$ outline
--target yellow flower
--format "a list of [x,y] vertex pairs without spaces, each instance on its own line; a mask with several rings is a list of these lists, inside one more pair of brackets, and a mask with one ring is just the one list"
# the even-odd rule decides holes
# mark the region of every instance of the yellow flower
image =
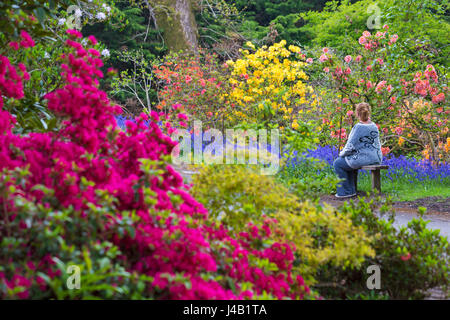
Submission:
[[288,48],[289,50],[295,53],[299,53],[301,50],[299,47],[292,45],[291,44]]
[[[225,92],[220,95],[231,103],[234,103],[240,111],[239,117],[248,117],[255,121],[262,120],[264,105],[269,106],[275,110],[281,110],[283,114],[277,113],[274,119],[279,125],[289,119],[284,116],[295,113],[293,109],[290,105],[300,106],[309,103],[306,96],[313,93],[312,87],[306,85],[303,81],[308,79],[307,75],[302,70],[305,64],[291,58],[293,52],[300,52],[300,48],[295,46],[290,46],[286,49],[286,41],[281,41],[269,47],[264,46],[256,50],[253,54],[249,54],[247,50],[242,51],[243,57],[233,62],[229,62],[232,68],[229,83],[232,86],[228,96]],[[311,100],[313,104],[318,102],[316,97]],[[256,101],[264,101],[265,104],[259,103],[251,104]],[[252,43],[246,43],[247,47],[252,47]]]
[[247,46],[253,49],[255,49],[255,48],[254,44],[249,41],[247,41],[246,44]]

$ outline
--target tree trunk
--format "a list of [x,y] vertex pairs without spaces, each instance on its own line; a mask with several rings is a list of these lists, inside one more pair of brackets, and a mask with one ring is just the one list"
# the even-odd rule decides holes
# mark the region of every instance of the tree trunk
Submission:
[[163,36],[169,50],[174,51],[187,50],[196,53],[198,52],[198,34],[193,8],[194,0],[153,0],[156,14],[156,18],[158,26],[163,29]]
[[439,159],[438,158],[436,149],[434,141],[432,136],[429,131],[428,133],[427,131],[428,140],[429,138],[430,147],[432,151],[432,160],[433,164],[437,164]]

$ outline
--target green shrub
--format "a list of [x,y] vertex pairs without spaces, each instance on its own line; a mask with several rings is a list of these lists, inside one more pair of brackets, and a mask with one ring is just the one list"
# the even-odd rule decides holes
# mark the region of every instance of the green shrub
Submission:
[[398,228],[394,227],[394,220],[395,214],[387,204],[382,205],[379,212],[383,215],[389,212],[388,219],[380,218],[373,213],[377,209],[374,200],[367,202],[361,198],[358,203],[352,201],[343,205],[340,209],[343,213],[349,214],[354,224],[363,226],[369,236],[373,236],[375,240],[372,245],[376,252],[376,257],[367,259],[361,268],[343,271],[333,267],[324,267],[319,273],[319,278],[322,283],[331,283],[336,284],[328,289],[324,289],[320,292],[326,296],[346,298],[357,295],[366,295],[371,293],[366,286],[366,280],[369,276],[366,272],[368,265],[379,265],[381,270],[381,288],[378,293],[387,296],[392,299],[415,299],[424,298],[427,290],[441,286],[447,290],[450,281],[449,262],[450,247],[446,238],[439,235],[439,230],[430,230],[426,228],[427,222],[420,217],[412,220],[407,225]]
[[289,192],[287,188],[270,176],[259,175],[254,168],[241,165],[218,165],[203,167],[199,174],[193,177],[193,196],[208,209],[211,219],[217,219],[235,233],[246,231],[249,224],[259,226],[266,218],[275,218],[277,222],[273,235],[274,239],[291,243],[295,248],[296,262],[295,267],[297,272],[301,273],[307,282],[314,283],[316,270],[320,265],[329,263],[338,268],[358,267],[364,261],[366,256],[373,256],[374,253],[370,246],[371,239],[365,234],[363,229],[352,222],[347,215],[336,211],[328,206],[323,208],[310,202],[301,202],[297,196]]
[[[56,209],[20,194],[21,191],[10,183],[25,184],[30,175],[28,169],[15,169],[15,171],[4,171],[0,178],[0,195],[14,202],[15,218],[3,229],[6,231],[0,242],[0,259],[2,263],[0,275],[17,274],[22,269],[20,275],[21,279],[35,279],[40,286],[32,286],[30,291],[25,290],[31,285],[17,286],[12,290],[4,281],[0,281],[0,293],[7,293],[6,298],[21,298],[46,299],[50,298],[63,299],[115,299],[124,298],[141,299],[149,296],[144,291],[154,279],[145,275],[127,271],[128,267],[125,260],[119,258],[122,254],[118,246],[106,239],[110,236],[134,232],[131,215],[117,220],[118,224],[109,223],[108,213],[116,211],[113,203],[117,200],[106,192],[99,194],[100,202],[95,205],[90,203],[85,211],[77,210],[71,207]],[[79,289],[68,290],[66,284],[73,272],[68,267],[72,265],[79,267],[82,284]],[[44,200],[55,201],[54,190],[38,184],[34,190],[44,193]],[[20,264],[30,251],[43,258],[39,265],[31,257],[26,263]],[[80,185],[87,189],[92,185],[86,179]],[[40,264],[49,264],[45,272]]]
[[[353,1],[346,0],[342,1],[329,1],[322,11],[312,11],[300,13],[306,24],[299,28],[299,32],[306,34],[313,45],[331,47],[349,54],[353,54],[353,48],[362,32],[367,28],[367,22],[376,16],[380,18],[380,28],[385,24],[389,25],[391,34],[397,33],[401,39],[408,39],[402,44],[406,50],[406,54],[415,60],[419,60],[426,65],[427,63],[438,64],[448,67],[449,41],[448,33],[450,25],[445,15],[449,7],[448,1],[385,0],[375,1],[369,0]],[[375,32],[380,29],[373,29]],[[409,60],[405,56],[405,61]]]
[[279,180],[282,182],[301,199],[317,199],[324,194],[330,194],[334,192],[339,179],[328,164],[326,162],[311,158],[306,158],[305,158],[292,164],[285,165],[278,175]]

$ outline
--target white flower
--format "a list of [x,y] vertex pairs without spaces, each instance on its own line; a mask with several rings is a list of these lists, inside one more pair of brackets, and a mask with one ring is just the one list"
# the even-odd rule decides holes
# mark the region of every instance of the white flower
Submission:
[[102,7],[107,11],[105,12],[110,13],[111,9],[112,8],[108,6],[104,3],[103,2]]
[[65,18],[60,18],[58,21],[58,25],[60,26],[65,24],[66,20]]
[[88,45],[87,44],[87,42],[86,38],[84,38],[81,40],[81,44],[84,46]]
[[107,17],[106,16],[103,12],[100,12],[96,14],[96,18],[99,20],[103,20]]
[[44,58],[49,59],[50,57],[49,53],[47,52],[44,53]]
[[80,9],[76,9],[74,13],[75,17],[81,17],[82,15],[82,11]]
[[103,51],[102,49],[101,55],[105,57],[109,57],[110,55],[110,53],[108,49],[104,49]]

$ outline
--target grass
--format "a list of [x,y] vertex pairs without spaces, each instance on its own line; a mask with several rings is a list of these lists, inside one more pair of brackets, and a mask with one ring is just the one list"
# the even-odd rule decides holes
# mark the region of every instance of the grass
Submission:
[[[444,179],[443,181],[435,180],[412,181],[407,177],[402,177],[392,181],[382,176],[381,179],[381,192],[392,195],[393,199],[397,201],[410,201],[426,197],[439,196],[445,198],[450,197],[450,179]],[[358,179],[358,191],[371,191],[371,182],[370,175],[360,173]]]
[[[450,198],[450,177],[441,180],[435,179],[425,179],[420,181],[407,174],[402,176],[398,175],[392,180],[382,173],[381,178],[381,189],[382,193],[391,195],[394,201],[410,201],[422,198],[436,196],[446,198]],[[306,163],[300,163],[292,167],[284,168],[279,175],[280,180],[287,184],[291,184],[297,182],[304,185],[303,189],[312,188],[315,194],[332,194],[336,189],[331,185],[333,180],[336,176],[331,166],[325,165],[319,168],[307,161]],[[358,178],[358,191],[363,191],[367,192],[371,191],[371,183],[370,172],[360,172]]]

